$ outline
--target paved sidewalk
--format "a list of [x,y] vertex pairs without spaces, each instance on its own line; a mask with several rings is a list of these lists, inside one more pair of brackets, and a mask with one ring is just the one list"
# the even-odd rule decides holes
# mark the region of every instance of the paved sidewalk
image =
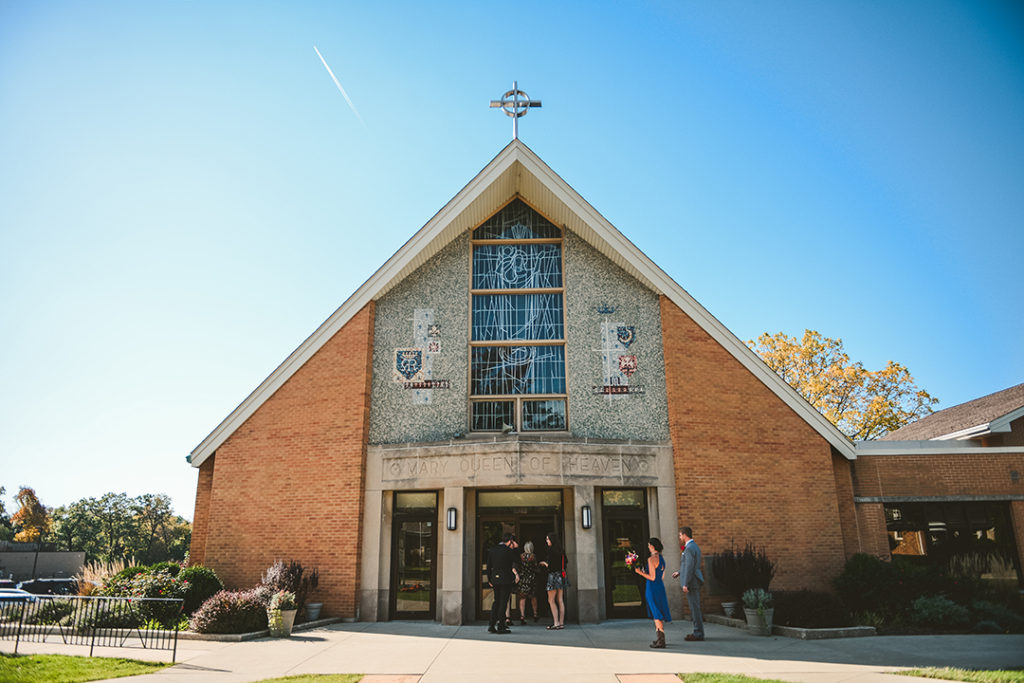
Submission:
[[[560,631],[546,631],[541,624],[514,628],[511,635],[488,635],[485,625],[444,626],[429,622],[393,622],[338,624],[296,634],[288,639],[265,639],[236,643],[179,639],[178,664],[158,673],[132,678],[133,683],[175,683],[184,682],[241,683],[276,676],[304,673],[371,673],[365,683],[523,683],[662,683],[678,672],[723,672],[809,683],[908,683],[913,680],[888,674],[907,667],[954,666],[969,668],[1024,668],[1024,635],[882,636],[818,641],[801,641],[777,636],[757,637],[727,626],[706,624],[708,640],[694,644],[682,641],[690,622],[674,622],[667,631],[668,649],[660,651],[647,648],[655,632],[649,620],[629,620],[590,625],[570,625]],[[97,648],[96,655],[170,661],[170,653],[133,648]],[[21,644],[18,651],[88,655],[88,648],[63,645],[58,642]],[[14,642],[0,641],[0,652],[13,652]]]

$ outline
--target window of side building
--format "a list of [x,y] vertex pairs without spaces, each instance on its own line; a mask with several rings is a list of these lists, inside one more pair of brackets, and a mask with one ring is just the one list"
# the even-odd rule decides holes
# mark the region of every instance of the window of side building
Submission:
[[565,345],[563,231],[517,197],[472,232],[471,246],[470,425],[472,431],[559,431],[567,429],[567,399]]

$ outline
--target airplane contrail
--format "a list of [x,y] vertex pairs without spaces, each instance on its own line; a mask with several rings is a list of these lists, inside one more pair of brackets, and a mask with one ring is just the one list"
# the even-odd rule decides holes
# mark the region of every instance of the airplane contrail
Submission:
[[338,80],[324,58],[315,45],[314,46],[314,50],[325,68],[339,90],[344,97],[348,105],[365,129],[367,128],[365,123],[354,104],[343,87]]

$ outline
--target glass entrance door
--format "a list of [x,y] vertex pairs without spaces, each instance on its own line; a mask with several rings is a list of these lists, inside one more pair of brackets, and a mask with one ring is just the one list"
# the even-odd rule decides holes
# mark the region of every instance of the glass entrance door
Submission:
[[606,490],[602,492],[603,507],[606,591],[606,603],[608,618],[641,618],[646,616],[644,602],[645,580],[625,565],[625,556],[632,549],[644,562],[648,556],[647,544],[648,528],[644,490]]
[[392,536],[392,577],[390,595],[390,610],[392,619],[433,619],[435,608],[436,506],[436,494],[432,492],[426,494],[416,493],[397,493]]

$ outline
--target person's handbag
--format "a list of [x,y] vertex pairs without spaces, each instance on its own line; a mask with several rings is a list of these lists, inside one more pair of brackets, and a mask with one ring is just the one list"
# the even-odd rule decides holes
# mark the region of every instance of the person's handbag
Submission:
[[562,563],[561,576],[563,579],[566,577],[565,564],[565,555],[563,554],[561,559]]

